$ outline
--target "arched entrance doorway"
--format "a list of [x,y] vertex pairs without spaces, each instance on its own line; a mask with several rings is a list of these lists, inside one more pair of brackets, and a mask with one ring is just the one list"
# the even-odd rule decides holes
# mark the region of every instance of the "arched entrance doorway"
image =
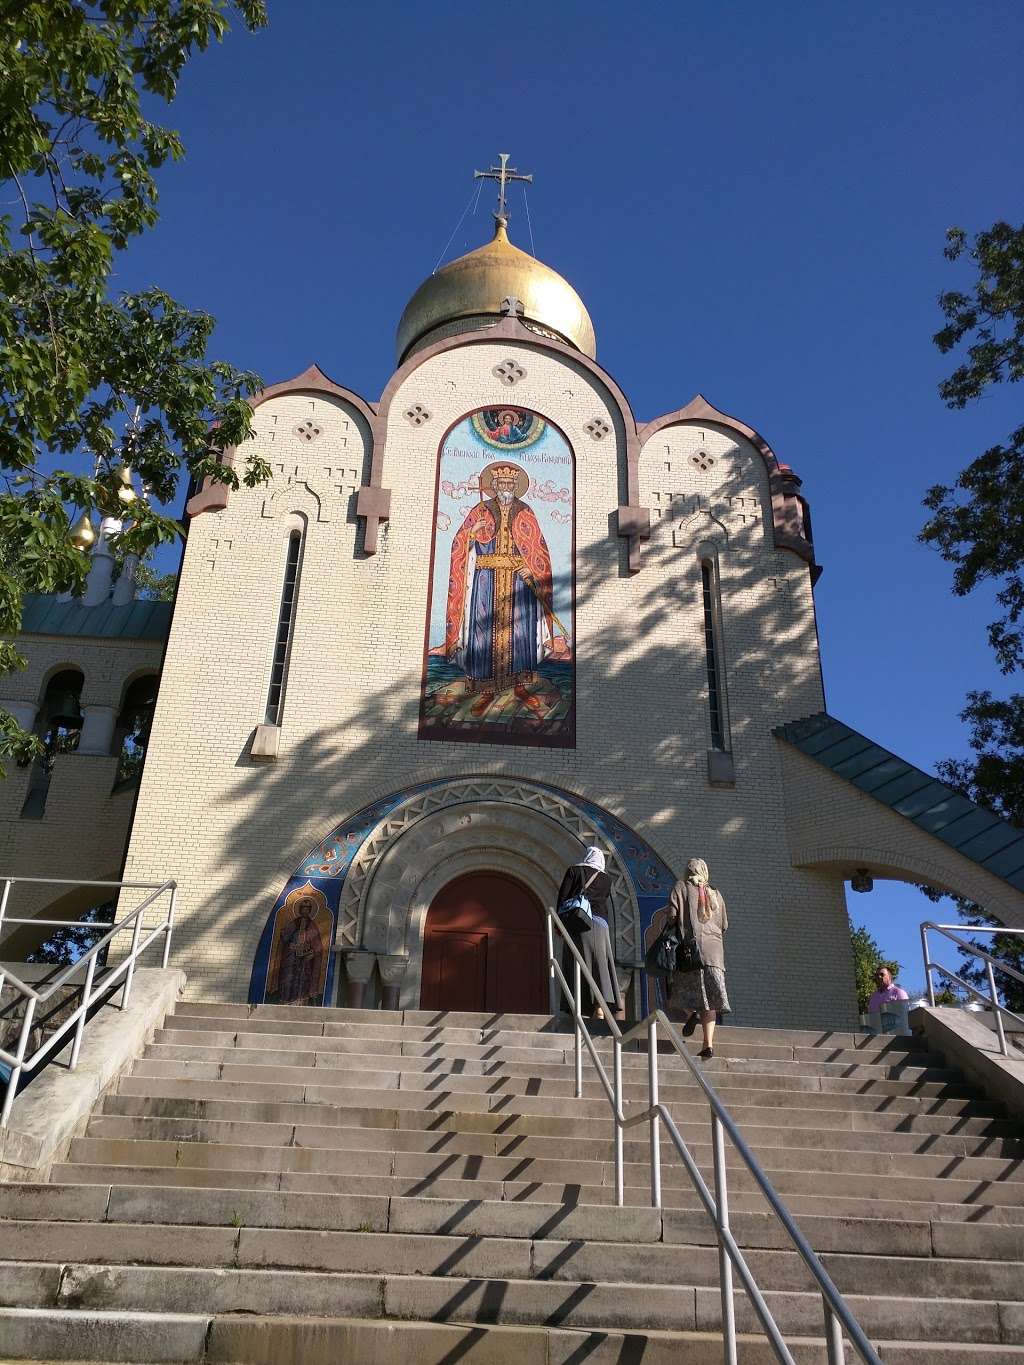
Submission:
[[421,1008],[502,1013],[542,1013],[547,1011],[543,910],[537,898],[519,881],[495,872],[472,872],[450,881],[433,899],[426,918],[423,947]]

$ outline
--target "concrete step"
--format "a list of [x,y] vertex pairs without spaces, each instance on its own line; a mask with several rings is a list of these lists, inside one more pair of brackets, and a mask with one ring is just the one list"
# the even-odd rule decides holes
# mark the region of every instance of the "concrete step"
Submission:
[[[375,1031],[407,1025],[436,1029],[455,1028],[472,1029],[489,1033],[525,1033],[531,1036],[549,1033],[573,1034],[567,1015],[506,1015],[475,1012],[410,1010],[392,1011],[322,1007],[260,1005],[256,1006],[207,1002],[181,1001],[170,1016],[231,1021],[252,1019],[304,1024],[314,1035],[327,1023],[351,1023],[368,1027]],[[912,1051],[922,1046],[916,1038],[899,1035],[877,1035],[839,1030],[794,1030],[729,1025],[725,1026],[727,1034],[745,1042],[787,1046],[835,1048],[854,1048],[865,1051]]]
[[[331,1365],[339,1359],[357,1361],[362,1365],[389,1365],[393,1362],[413,1362],[417,1365],[449,1365],[456,1360],[474,1365],[506,1365],[512,1359],[520,1365],[617,1365],[642,1360],[644,1365],[721,1365],[722,1346],[719,1334],[600,1331],[574,1331],[559,1327],[545,1328],[472,1327],[406,1323],[346,1324],[337,1332],[333,1323],[275,1320],[262,1335],[255,1323],[215,1318],[210,1348],[223,1354],[208,1358],[231,1362],[245,1360],[246,1365]],[[1024,1347],[894,1342],[877,1343],[888,1365],[1019,1365]],[[776,1355],[764,1339],[739,1333],[737,1343],[741,1365],[775,1365]],[[787,1344],[797,1365],[826,1365],[825,1346],[819,1339],[791,1337]],[[381,1336],[379,1347],[370,1332],[375,1325]]]
[[[25,1262],[7,1267],[0,1290],[2,1307],[72,1309],[105,1312],[302,1315],[323,1312],[328,1305],[333,1316],[483,1324],[557,1326],[589,1330],[721,1331],[721,1299],[717,1287],[680,1283],[531,1279],[359,1273],[111,1264]],[[877,1293],[845,1296],[850,1308],[867,1334],[887,1339],[902,1334],[923,1341],[1024,1345],[1024,1305],[988,1299],[928,1299]],[[765,1301],[784,1335],[811,1336],[820,1327],[821,1297],[812,1291],[764,1290]],[[734,1296],[738,1330],[753,1333],[759,1324],[743,1292]]]
[[[198,1044],[180,1044],[172,1031],[159,1031],[156,1040],[145,1047],[145,1059],[216,1064],[310,1068],[337,1068],[355,1072],[397,1071],[409,1075],[459,1074],[468,1077],[503,1077],[530,1080],[573,1081],[572,1057],[563,1061],[560,1053],[543,1054],[540,1059],[526,1062],[460,1057],[412,1056],[402,1053],[347,1052]],[[780,1076],[778,1085],[792,1081],[792,1089],[818,1089],[818,1074],[812,1067],[777,1074],[768,1063],[758,1063],[756,1068],[716,1070],[717,1081],[738,1084],[752,1074]],[[922,1079],[916,1072],[912,1077],[897,1068],[879,1068],[875,1071],[889,1070],[888,1076],[863,1072],[850,1066],[828,1080],[848,1083],[840,1088],[854,1089],[865,1081]],[[695,1085],[696,1079],[680,1059],[666,1058],[660,1065],[660,1074],[666,1084]],[[635,1065],[623,1064],[624,1081],[630,1085],[646,1084],[647,1060],[640,1058]],[[957,1071],[939,1068],[945,1084],[961,1087],[969,1094],[976,1094]],[[584,1074],[588,1084],[596,1084],[595,1073],[588,1060]],[[929,1075],[934,1080],[937,1069],[931,1068]]]
[[[492,1180],[377,1175],[371,1174],[300,1173],[227,1169],[148,1167],[119,1168],[114,1166],[61,1164],[53,1167],[52,1178],[68,1185],[116,1185],[129,1180],[133,1187],[151,1187],[324,1194],[343,1196],[371,1195],[383,1197],[429,1197],[454,1201],[480,1199],[494,1201],[515,1198],[520,1186]],[[609,1206],[614,1204],[614,1190],[598,1186],[574,1187],[578,1197],[573,1201],[568,1185],[551,1183],[526,1187],[522,1198],[546,1203],[577,1202]],[[638,1191],[630,1203],[648,1204]]]
[[[192,1046],[299,1052],[325,1052],[415,1056],[472,1060],[498,1059],[523,1063],[571,1059],[574,1049],[572,1034],[482,1034],[472,1030],[439,1030],[406,1028],[375,1031],[371,1026],[349,1024],[325,1025],[323,1034],[299,1033],[302,1026],[254,1022],[237,1031],[189,1028],[185,1025],[204,1022],[171,1015],[157,1035],[158,1042]],[[812,1073],[820,1068],[822,1074],[844,1074],[854,1068],[864,1068],[866,1074],[895,1075],[909,1068],[947,1070],[938,1054],[902,1051],[869,1053],[853,1049],[788,1048],[735,1042],[727,1035],[716,1038],[716,1058],[721,1062],[773,1065],[793,1073],[802,1067]],[[624,1066],[646,1070],[646,1051],[625,1044],[623,1056]],[[667,1065],[685,1066],[669,1043],[659,1050]],[[610,1039],[595,1039],[595,1051],[609,1059],[613,1051]],[[687,1046],[691,1056],[696,1056],[702,1043],[695,1039]]]
[[[273,1028],[225,1027],[212,1020],[168,1016],[154,1038],[165,1044],[230,1047],[245,1046],[277,1051],[352,1051],[392,1053],[406,1048],[406,1055],[431,1055],[430,1048],[444,1048],[452,1051],[464,1047],[504,1048],[511,1053],[526,1053],[524,1060],[540,1062],[574,1054],[573,1033],[529,1035],[524,1033],[478,1033],[472,1030],[419,1030],[425,1037],[407,1036],[404,1030],[392,1030],[390,1035],[361,1026],[345,1025],[345,1032],[302,1034],[291,1024],[288,1032],[274,1032]],[[801,1048],[743,1041],[724,1028],[716,1034],[716,1053],[734,1059],[820,1062],[856,1066],[947,1066],[941,1055],[920,1045],[908,1048]],[[647,1048],[623,1044],[623,1060],[626,1067],[647,1068]],[[659,1044],[659,1055],[663,1065],[681,1064],[681,1059],[671,1043]],[[612,1056],[613,1049],[610,1036],[591,1035],[595,1050],[602,1056]],[[702,1045],[698,1034],[686,1041],[687,1055],[695,1057]]]
[[570,1238],[616,1241],[660,1241],[662,1234],[662,1213],[652,1208],[549,1204],[538,1202],[390,1198],[386,1196],[285,1193],[244,1188],[237,1189],[107,1184],[17,1184],[0,1185],[0,1218],[239,1227],[243,1226],[436,1234],[459,1233],[466,1236],[547,1237],[555,1233]]
[[[162,1054],[138,1059],[131,1071],[133,1077],[155,1077],[173,1080],[210,1080],[261,1085],[318,1085],[357,1089],[390,1090],[542,1097],[576,1102],[572,1067],[564,1067],[558,1077],[510,1076],[497,1067],[485,1076],[461,1072],[406,1070],[398,1065],[372,1070],[352,1069],[332,1064],[293,1067],[270,1064],[266,1057],[259,1063],[190,1059],[166,1059]],[[780,1077],[762,1073],[740,1075],[708,1069],[707,1076],[725,1105],[754,1095],[763,1102],[800,1106],[804,1094],[852,1096],[851,1108],[868,1107],[891,1099],[948,1100],[971,1106],[976,1102],[971,1087],[946,1082],[878,1080],[870,1081],[855,1077],[821,1078],[814,1076]],[[690,1103],[700,1095],[696,1078],[675,1074],[661,1079],[661,1094],[666,1103]],[[626,1073],[623,1084],[623,1098],[637,1104],[646,1104],[648,1086]],[[583,1098],[590,1101],[603,1099],[605,1092],[594,1071],[584,1071]]]
[[[611,1365],[642,1360],[644,1365],[721,1365],[721,1337],[713,1333],[582,1331],[559,1327],[536,1328],[314,1317],[163,1315],[87,1311],[0,1309],[0,1338],[8,1361],[69,1362],[83,1358],[75,1352],[94,1344],[117,1343],[117,1360],[147,1365],[171,1361],[199,1365],[336,1365],[341,1362],[375,1365],[507,1365],[512,1359],[519,1365]],[[1018,1365],[1024,1357],[1024,1347],[894,1341],[878,1343],[888,1365]],[[775,1365],[775,1355],[762,1337],[740,1335],[738,1345],[742,1365]],[[789,1345],[797,1365],[825,1365],[825,1348],[818,1338],[791,1338]]]
[[[239,1088],[244,1098],[233,1097],[210,1082],[209,1093],[196,1095],[187,1089],[168,1094],[140,1079],[134,1088],[105,1096],[101,1112],[108,1114],[325,1125],[352,1127],[423,1129],[440,1133],[454,1131],[502,1134],[509,1138],[522,1135],[547,1135],[561,1137],[607,1137],[610,1128],[607,1105],[600,1116],[509,1113],[498,1107],[493,1112],[469,1111],[444,1102],[430,1108],[394,1108],[398,1092],[388,1092],[390,1106],[344,1105],[251,1098],[251,1089]],[[887,1107],[877,1111],[831,1108],[789,1110],[778,1105],[730,1104],[731,1117],[745,1130],[748,1124],[817,1131],[852,1131],[882,1134],[893,1131],[918,1135],[945,1134],[1018,1137],[1021,1129],[1010,1121],[965,1113],[934,1112],[935,1102],[922,1102],[915,1111]],[[696,1104],[672,1106],[678,1124],[707,1124],[707,1107]]]
[[[398,1054],[272,1051],[248,1047],[184,1047],[157,1042],[149,1045],[135,1068],[137,1074],[197,1074],[230,1077],[241,1074],[239,1068],[308,1075],[311,1070],[354,1071],[374,1085],[371,1076],[402,1075],[402,1085],[438,1085],[442,1077],[458,1076],[466,1081],[465,1089],[484,1088],[499,1082],[510,1090],[527,1088],[538,1093],[574,1094],[574,1074],[571,1060],[551,1053],[557,1060],[546,1062],[508,1062],[497,1059],[409,1056]],[[878,1094],[912,1093],[977,1098],[977,1093],[956,1070],[940,1068],[819,1066],[809,1063],[725,1060],[716,1057],[700,1068],[720,1090],[744,1088],[754,1076],[757,1087],[798,1091],[823,1089]],[[664,1086],[697,1088],[697,1078],[678,1060],[660,1072]],[[624,1084],[633,1093],[647,1092],[647,1063],[642,1067],[624,1068]],[[583,1076],[589,1093],[597,1093],[601,1083],[588,1059]]]
[[[131,1170],[132,1188],[210,1190],[338,1196],[373,1196],[391,1200],[424,1198],[454,1206],[477,1200],[503,1203],[507,1207],[528,1203],[549,1206],[613,1208],[614,1186],[586,1186],[576,1183],[500,1182],[421,1177],[358,1176],[135,1167]],[[779,1189],[791,1214],[803,1218],[808,1215],[842,1218],[880,1217],[919,1220],[998,1222],[1005,1225],[1024,1224],[1024,1209],[1012,1204],[911,1199],[884,1188],[869,1197],[860,1192],[824,1193]],[[54,1167],[54,1173],[69,1188],[75,1184],[88,1188],[121,1188],[118,1167]],[[736,1180],[731,1182],[730,1207],[738,1212],[758,1212],[766,1208],[763,1196],[746,1180],[740,1189]],[[662,1201],[666,1211],[697,1211],[702,1207],[696,1191],[682,1186],[663,1189]],[[625,1186],[624,1205],[647,1210],[651,1201],[648,1186]]]
[[[568,1151],[566,1139],[542,1136],[505,1138],[497,1134],[438,1132],[412,1128],[383,1129],[165,1118],[96,1113],[89,1120],[86,1136],[106,1139],[214,1143],[265,1146],[327,1147],[369,1150],[455,1152],[480,1156],[513,1155],[539,1157],[564,1157]],[[744,1136],[756,1153],[782,1148],[792,1153],[819,1150],[874,1154],[880,1157],[919,1154],[934,1158],[989,1157],[1019,1162],[1024,1156],[1024,1141],[1015,1138],[960,1135],[949,1136],[888,1132],[881,1142],[877,1134],[843,1129],[810,1129],[744,1125]],[[613,1160],[615,1144],[607,1137],[570,1139],[572,1155],[585,1160]],[[649,1142],[627,1138],[624,1142],[625,1160],[646,1161]],[[690,1145],[707,1139],[707,1123],[682,1124],[681,1136]]]
[[[223,1040],[268,1040],[268,1046],[295,1049],[323,1049],[339,1042],[365,1041],[368,1051],[386,1051],[409,1044],[453,1049],[461,1047],[501,1047],[510,1051],[524,1051],[536,1057],[574,1051],[573,1032],[537,1032],[447,1027],[391,1026],[360,1022],[327,1023],[308,1030],[302,1023],[251,1016],[248,1020],[228,1021],[177,1014],[168,1016],[161,1032],[171,1036],[180,1034],[197,1043],[200,1038]],[[741,1031],[723,1027],[716,1036],[716,1047],[724,1058],[873,1066],[944,1065],[940,1056],[914,1040],[902,1040],[911,1046],[858,1047],[853,1045],[820,1047],[748,1038]],[[623,1043],[624,1058],[638,1065],[648,1052],[645,1038]],[[603,1055],[612,1055],[611,1034],[598,1028],[590,1031],[596,1049]],[[677,1055],[671,1042],[661,1041],[658,1051],[668,1059]],[[697,1035],[686,1043],[692,1056],[702,1047]]]
[[[119,1212],[131,1208],[131,1223],[190,1227],[189,1212],[200,1208],[202,1228],[264,1227],[273,1230],[312,1228],[332,1234],[340,1230],[385,1231],[378,1200],[367,1217],[366,1207],[352,1209],[350,1201],[329,1200],[325,1211],[304,1198],[278,1197],[243,1204],[231,1191],[201,1200],[186,1190],[135,1188],[134,1193],[103,1185],[19,1185],[0,1186],[0,1216],[6,1229],[19,1222],[54,1223],[68,1228],[76,1223],[126,1222]],[[970,1219],[947,1220],[877,1203],[869,1219],[825,1204],[800,1214],[800,1226],[818,1251],[957,1259],[1024,1261],[1024,1224],[1001,1223],[1002,1209],[971,1209]],[[463,1209],[453,1201],[425,1200],[411,1210],[422,1223],[414,1230],[421,1235],[461,1235],[482,1246],[481,1238],[547,1237],[569,1233],[555,1223],[557,1208],[540,1209],[542,1231],[523,1231],[523,1215],[473,1201]],[[635,1241],[694,1246],[716,1246],[714,1227],[703,1209],[673,1209],[652,1216],[646,1208]],[[732,1221],[733,1234],[744,1248],[768,1250],[789,1249],[788,1237],[774,1213],[736,1208]],[[608,1242],[607,1228],[632,1227],[632,1214],[602,1208],[603,1221],[592,1225],[586,1237]],[[410,1209],[395,1199],[388,1211],[388,1223],[409,1233]],[[151,1245],[156,1250],[165,1238],[161,1230]],[[483,1232],[487,1213],[494,1213],[488,1232]],[[579,1235],[578,1219],[568,1229]],[[422,1221],[429,1215],[437,1220],[432,1226]],[[207,1235],[193,1226],[197,1240]]]
[[[571,1145],[559,1155],[535,1156],[516,1151],[508,1155],[403,1152],[384,1144],[371,1149],[321,1147],[300,1142],[263,1145],[165,1141],[135,1138],[126,1140],[87,1137],[72,1140],[67,1162],[77,1164],[220,1167],[226,1169],[313,1171],[408,1175],[446,1174],[468,1179],[567,1181],[575,1179],[585,1184],[613,1183],[613,1157],[598,1158]],[[1024,1191],[1024,1172],[1018,1159],[966,1158],[818,1149],[766,1148],[758,1157],[767,1172],[792,1171],[925,1177],[980,1182],[1015,1179]],[[635,1151],[641,1145],[633,1142],[625,1163],[628,1183],[639,1184],[648,1153]],[[712,1145],[707,1141],[688,1143],[691,1154],[702,1170],[711,1167]],[[685,1172],[674,1157],[664,1163],[663,1181],[668,1184],[687,1182]],[[726,1154],[729,1169],[743,1169],[743,1161],[730,1145]]]
[[134,1312],[102,1313],[44,1309],[0,1308],[0,1360],[47,1362],[130,1362],[134,1365],[156,1365],[165,1362],[205,1362],[207,1339],[211,1324],[209,1316],[186,1313],[154,1313]]
[[[215,1075],[201,1075],[204,1064],[168,1063],[172,1075],[157,1074],[162,1064],[143,1060],[118,1084],[118,1093],[170,1098],[235,1099],[245,1102],[300,1102],[344,1107],[418,1109],[457,1108],[463,1112],[602,1118],[610,1113],[607,1099],[521,1094],[505,1091],[491,1093],[462,1089],[459,1076],[448,1078],[435,1090],[397,1088],[398,1073],[376,1078],[390,1082],[383,1086],[365,1085],[348,1073],[328,1070],[303,1073],[270,1067],[240,1068],[214,1066]],[[759,1104],[777,1109],[785,1099],[788,1117],[800,1112],[805,1119],[824,1109],[910,1114],[999,1116],[999,1106],[966,1098],[925,1095],[823,1091],[800,1092],[799,1100],[753,1082],[741,1089],[745,1104],[751,1108]],[[663,1099],[685,1117],[687,1108],[706,1110],[697,1090],[664,1086]],[[724,1102],[733,1110],[732,1092],[710,1077]],[[639,1108],[641,1099],[630,1101]]]
[[[321,1169],[343,1164],[324,1154],[299,1159],[303,1169],[235,1166],[211,1167],[182,1163],[147,1166],[138,1163],[102,1164],[57,1163],[52,1169],[52,1179],[68,1183],[111,1184],[123,1182],[279,1190],[323,1190],[347,1195],[371,1189],[385,1195],[432,1194],[447,1198],[540,1199],[546,1202],[611,1203],[615,1172],[610,1164],[584,1163],[573,1173],[573,1163],[530,1163],[481,1158],[428,1160],[394,1159],[394,1166],[431,1168],[394,1172],[361,1168],[389,1165],[386,1153],[348,1154],[356,1172]],[[1024,1183],[897,1175],[889,1176],[779,1169],[767,1172],[776,1192],[788,1202],[799,1196],[851,1201],[886,1201],[903,1205],[936,1204],[1000,1207],[1010,1219],[1024,1221]],[[667,1161],[663,1168],[664,1203],[691,1205],[691,1186],[681,1165]],[[649,1171],[645,1165],[630,1163],[625,1173],[627,1203],[649,1203]],[[744,1165],[729,1169],[729,1195],[756,1194],[759,1185]],[[709,1185],[712,1177],[709,1162],[701,1171]],[[451,1180],[457,1189],[439,1188]]]
[[[296,1230],[134,1226],[105,1223],[46,1223],[23,1221],[2,1224],[3,1251],[6,1262],[150,1264],[220,1268],[274,1268],[376,1274],[553,1279],[559,1281],[718,1285],[718,1254],[715,1246],[550,1241],[503,1238],[469,1239],[447,1236],[393,1236],[387,1233],[323,1232],[314,1235]],[[1024,1265],[1019,1262],[873,1254],[823,1253],[823,1264],[844,1293],[885,1293],[898,1296],[978,1298],[1019,1301],[1024,1297]],[[747,1261],[763,1289],[813,1291],[811,1275],[794,1250],[748,1250]]]

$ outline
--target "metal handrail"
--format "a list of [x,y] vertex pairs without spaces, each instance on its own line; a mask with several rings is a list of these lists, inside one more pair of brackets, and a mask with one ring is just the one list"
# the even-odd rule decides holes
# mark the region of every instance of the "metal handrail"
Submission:
[[[23,1072],[34,1068],[44,1059],[55,1052],[60,1041],[74,1028],[74,1039],[67,1067],[72,1070],[77,1067],[84,1028],[90,1011],[100,998],[108,999],[123,976],[122,995],[117,1007],[124,1009],[129,1002],[136,963],[149,946],[163,934],[162,969],[168,966],[176,905],[177,884],[173,879],[160,883],[121,882],[11,877],[5,878],[0,899],[0,929],[6,923],[49,925],[49,921],[9,917],[6,912],[12,886],[19,883],[109,887],[150,890],[151,894],[113,926],[77,960],[49,980],[44,990],[37,991],[8,969],[0,968],[0,997],[9,984],[26,1002],[15,1052],[0,1047],[0,1061],[11,1067],[0,1112],[0,1129],[7,1127]],[[36,1011],[83,969],[85,974],[80,1003],[31,1056],[26,1056]],[[132,932],[130,950],[117,966],[103,972],[96,981],[97,961],[113,939],[130,928]],[[169,892],[169,904],[163,919],[143,935],[142,914],[165,892]],[[58,921],[60,927],[75,928],[75,921]],[[80,926],[95,929],[103,926]]]
[[[41,985],[45,986],[56,976],[61,969],[60,964],[54,964],[51,971],[45,974],[36,984],[37,988]],[[18,1003],[17,997],[7,1005],[0,1005],[0,1022],[1,1024],[7,1015],[15,1011]],[[37,1027],[43,1021],[37,1021]],[[2,957],[2,950],[0,950],[0,957]],[[98,927],[106,928],[106,925]],[[0,972],[4,971],[0,967]]]
[[[555,1014],[559,990],[570,1005],[574,1026],[575,1097],[583,1098],[582,1057],[586,1047],[613,1113],[616,1205],[624,1204],[623,1130],[647,1122],[650,1133],[650,1182],[652,1207],[662,1208],[660,1129],[663,1124],[716,1231],[718,1237],[724,1365],[738,1365],[732,1274],[734,1268],[779,1362],[795,1365],[794,1359],[730,1229],[725,1144],[726,1133],[814,1279],[821,1294],[828,1365],[845,1365],[844,1332],[864,1365],[883,1364],[821,1262],[791,1216],[727,1110],[690,1055],[672,1021],[658,1007],[624,1033],[619,1026],[585,962],[556,913],[549,907],[546,912],[551,1008]],[[711,1110],[712,1151],[715,1191],[712,1195],[668,1108],[661,1102],[658,1054],[659,1027],[689,1069]],[[648,1051],[648,1106],[626,1118],[623,1102],[622,1045],[646,1035]],[[612,1034],[613,1070],[611,1081],[595,1047],[582,1012],[582,980],[586,980]],[[573,958],[574,980],[571,989],[555,953],[555,929]]]
[[[994,972],[998,970],[1024,985],[1024,974],[980,948],[954,931],[962,929],[963,925],[945,925],[925,920],[920,928],[929,1004],[934,1008],[936,1003],[932,972],[937,971],[956,983],[974,998],[985,1003],[992,1009],[996,1032],[1002,1057],[1008,1057],[1009,1053],[1003,1019],[1004,1014],[1024,1028],[1024,1017],[1005,1006],[999,1001]],[[941,964],[931,961],[927,935],[929,930],[934,930],[958,945],[961,950],[985,962],[989,992],[987,996],[972,984]],[[1014,929],[1001,926],[971,926],[971,933],[986,933],[1024,937],[1024,929]]]

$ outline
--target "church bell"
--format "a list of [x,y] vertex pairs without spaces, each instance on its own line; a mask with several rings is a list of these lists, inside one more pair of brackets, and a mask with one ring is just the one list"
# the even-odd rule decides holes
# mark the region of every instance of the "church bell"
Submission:
[[69,729],[76,729],[82,727],[83,721],[78,696],[72,691],[66,690],[55,693],[48,703],[47,710],[47,720],[53,726],[59,726]]

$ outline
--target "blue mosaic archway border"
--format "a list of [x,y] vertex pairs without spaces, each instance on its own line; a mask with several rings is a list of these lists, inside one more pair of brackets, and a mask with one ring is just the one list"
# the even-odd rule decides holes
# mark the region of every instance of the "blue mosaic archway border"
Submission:
[[[339,903],[344,882],[356,854],[374,828],[395,808],[421,793],[450,784],[454,779],[450,776],[398,790],[361,809],[314,846],[287,881],[269,913],[254,956],[248,999],[250,1003],[263,1003],[275,918],[290,891],[309,881],[325,895],[336,935]],[[635,831],[598,805],[562,788],[529,779],[530,785],[572,803],[583,811],[611,844],[632,883],[637,902],[642,943],[656,911],[665,905],[676,878],[667,865]],[[326,979],[323,1001],[331,1000],[337,954],[332,953]],[[647,1010],[647,985],[644,973],[642,1010]]]

